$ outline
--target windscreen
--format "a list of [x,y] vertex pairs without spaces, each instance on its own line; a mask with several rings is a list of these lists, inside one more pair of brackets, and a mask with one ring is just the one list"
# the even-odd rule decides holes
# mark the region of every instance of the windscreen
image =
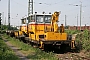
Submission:
[[36,17],[37,23],[50,23],[51,21],[51,15],[37,15]]
[[51,15],[45,15],[45,23],[50,23],[51,21]]
[[42,15],[37,15],[36,20],[37,18],[37,23],[44,23],[44,16]]

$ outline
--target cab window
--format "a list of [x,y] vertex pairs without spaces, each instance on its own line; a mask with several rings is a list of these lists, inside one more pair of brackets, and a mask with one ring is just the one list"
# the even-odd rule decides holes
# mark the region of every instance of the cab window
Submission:
[[35,22],[35,16],[33,14],[31,17],[31,21],[29,22]]
[[50,15],[46,15],[45,18],[45,23],[50,23],[51,21],[51,16]]
[[37,21],[35,22],[40,23],[44,23],[44,19],[43,15],[37,15],[36,18]]

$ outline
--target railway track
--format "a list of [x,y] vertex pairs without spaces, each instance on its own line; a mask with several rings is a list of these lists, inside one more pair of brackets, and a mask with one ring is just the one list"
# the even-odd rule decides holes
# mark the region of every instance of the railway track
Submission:
[[83,56],[79,56],[82,54],[78,53],[66,53],[64,54],[56,54],[56,55],[58,58],[58,60],[90,60],[90,57]]

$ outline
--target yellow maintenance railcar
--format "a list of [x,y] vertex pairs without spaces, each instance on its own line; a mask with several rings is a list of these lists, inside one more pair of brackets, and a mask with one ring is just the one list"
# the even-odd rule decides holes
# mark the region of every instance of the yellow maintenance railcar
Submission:
[[[60,31],[58,30],[58,26],[57,22],[58,24],[58,20],[60,13],[61,12],[54,12],[54,14],[44,14],[46,13],[42,14],[36,14],[38,13],[33,14],[26,18],[21,19],[23,23],[22,22],[22,26],[20,26],[20,30],[15,32],[15,36],[18,37],[22,36],[26,38],[26,42],[27,41],[32,44],[35,44],[39,46],[39,48],[43,48],[41,49],[45,48],[46,44],[48,47],[48,45],[55,46],[59,46],[60,47],[62,45],[67,45],[73,49],[75,48],[75,38],[73,38],[70,34],[70,36],[66,33],[64,31],[64,27],[62,23],[60,27]],[[28,25],[27,25],[25,21],[26,21],[27,18],[29,22]]]
[[22,18],[24,19],[21,19],[21,24],[19,28],[19,30],[15,31],[14,30],[15,37],[19,38],[24,37],[27,35],[27,29],[26,18]]
[[58,29],[58,24],[57,24],[60,13],[61,12],[54,12],[54,14],[38,14],[36,13],[29,16],[28,18],[30,18],[30,23],[29,21],[27,33],[29,34],[29,37],[28,42],[29,42],[39,45],[40,48],[44,48],[46,44],[47,45],[51,45],[54,46],[59,45],[59,46],[63,44],[69,45],[72,49],[76,47],[74,46],[75,42],[74,39],[70,36],[68,36],[68,34],[64,32],[64,27],[62,23],[60,27],[60,32]]

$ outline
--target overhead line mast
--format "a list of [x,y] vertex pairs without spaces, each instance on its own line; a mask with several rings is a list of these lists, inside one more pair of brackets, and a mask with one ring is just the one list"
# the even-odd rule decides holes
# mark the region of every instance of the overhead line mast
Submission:
[[[33,0],[29,0],[28,5],[28,17],[31,15],[29,14],[33,14]],[[28,22],[30,22],[30,17],[28,20]]]
[[8,0],[8,27],[9,25],[8,29],[10,30],[10,0]]
[[[33,0],[29,0],[28,5],[28,19],[27,26],[27,30],[28,31],[28,26],[29,23],[31,19],[31,17],[29,17],[31,13],[32,15],[33,13]],[[29,33],[27,32],[27,35],[29,36]]]

